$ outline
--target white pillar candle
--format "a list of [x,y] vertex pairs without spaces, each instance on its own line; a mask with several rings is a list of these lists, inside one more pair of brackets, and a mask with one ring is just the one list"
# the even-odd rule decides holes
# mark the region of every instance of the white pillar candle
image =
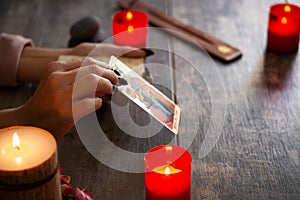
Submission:
[[59,176],[57,168],[58,164],[57,157],[57,151],[56,142],[53,136],[48,132],[42,129],[34,127],[15,126],[0,130],[0,193],[4,195],[5,199],[61,199]]

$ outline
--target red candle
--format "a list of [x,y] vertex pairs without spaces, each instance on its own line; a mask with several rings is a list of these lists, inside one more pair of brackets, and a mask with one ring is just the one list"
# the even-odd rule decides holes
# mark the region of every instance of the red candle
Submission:
[[268,33],[267,50],[277,53],[293,53],[297,52],[299,44],[300,24],[300,9],[298,6],[290,4],[275,4],[270,8],[269,19],[268,29]]
[[153,148],[147,152],[144,159],[145,163],[145,174],[146,196],[146,200],[190,200],[191,173],[191,166],[192,158],[190,153],[186,150],[178,146],[170,145],[161,145]]
[[118,45],[125,45],[137,47],[141,48],[146,47],[147,37],[148,16],[144,13],[139,11],[133,10],[124,10],[126,11],[121,11],[114,14],[112,18],[113,22],[113,35],[114,43]]

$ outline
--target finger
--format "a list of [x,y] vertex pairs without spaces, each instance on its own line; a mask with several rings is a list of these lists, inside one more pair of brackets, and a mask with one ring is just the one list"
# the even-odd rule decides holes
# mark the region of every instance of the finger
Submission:
[[[105,78],[109,79],[112,83],[116,84],[118,82],[118,78],[112,70],[105,63],[92,59],[85,59],[79,58],[81,59],[71,60],[67,62],[60,62],[52,63],[53,67],[52,68],[52,74],[55,73],[59,74],[63,77],[62,83],[64,83],[64,85],[69,85],[74,83],[75,79],[79,79],[84,76],[88,74],[93,73],[99,76],[103,76]],[[85,64],[90,64],[86,66],[83,66]]]
[[74,83],[73,88],[73,98],[77,98],[90,97],[98,96],[100,97],[105,95],[106,94],[112,94],[113,88],[113,86],[111,82],[107,79],[99,76],[95,74],[89,74],[79,79]]
[[73,49],[70,54],[73,55],[81,55],[85,56],[89,54],[92,51],[99,45],[95,43],[82,43],[78,45],[74,48]]
[[91,57],[88,57],[84,58],[82,65],[85,66],[94,64],[99,66],[100,67],[104,68],[105,69],[110,69],[110,68],[107,63],[97,60]]
[[73,113],[75,122],[76,122],[83,117],[99,109],[102,105],[102,99],[97,97],[93,98],[85,98],[74,103],[73,106]]
[[147,52],[145,50],[139,49],[135,49],[131,47],[124,47],[126,48],[126,52],[123,56],[127,57],[138,58],[143,58],[147,56]]
[[53,74],[55,72],[63,71],[62,70],[63,66],[67,63],[66,62],[60,61],[53,61],[49,63],[48,63],[45,73],[44,72],[42,79],[41,77],[40,83],[43,84],[47,80],[49,76]]
[[138,49],[134,47],[126,46],[119,46],[111,44],[100,44],[91,52],[90,56],[100,56],[109,57],[112,55],[116,56],[117,57],[125,56],[126,57],[136,57],[134,58],[142,57],[146,57],[146,53],[144,50]]
[[72,59],[66,62],[62,63],[64,72],[65,71],[68,71],[79,68],[80,67],[86,66],[94,64],[106,69],[110,69],[110,68],[105,62],[99,61],[90,57],[83,57],[81,58]]
[[107,79],[111,81],[114,85],[115,84],[118,82],[118,78],[116,74],[110,69],[105,69],[98,66],[99,65],[91,64],[93,65],[86,66],[79,69],[78,69],[71,71],[72,74],[76,76],[77,79],[79,79],[89,74],[95,74],[102,77]]
[[101,98],[104,104],[105,103],[106,103],[111,100],[111,96],[113,95],[107,94],[101,97]]
[[99,61],[95,59],[88,57],[81,57],[83,58],[70,59],[72,60],[64,61],[54,61],[49,64],[51,69],[51,71],[69,71],[81,67],[93,64],[98,65],[98,66],[106,69],[110,69],[110,67],[104,62]]
[[118,80],[118,76],[110,69],[106,69],[102,68],[97,65],[93,64],[94,65],[91,65],[75,69],[71,70],[72,71],[65,72],[64,79],[67,85],[73,84],[75,81],[80,79],[90,74],[96,74],[94,75],[100,76],[109,80],[114,84],[117,84]]
[[127,57],[137,58],[146,57],[146,52],[143,50],[128,46],[116,46],[115,44],[114,49],[114,55],[118,57],[122,56]]
[[82,58],[77,58],[79,59],[74,59],[67,61],[57,61],[51,62],[51,65],[53,65],[52,69],[54,70],[52,71],[67,71],[72,70],[78,68],[83,64],[81,63],[85,60]]

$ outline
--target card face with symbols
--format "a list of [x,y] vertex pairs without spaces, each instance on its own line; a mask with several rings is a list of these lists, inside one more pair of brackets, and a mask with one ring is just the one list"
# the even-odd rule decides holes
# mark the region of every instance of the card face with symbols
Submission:
[[119,91],[133,102],[144,110],[153,117],[170,130],[175,134],[179,133],[178,132],[180,117],[180,107],[171,100],[156,88],[127,66],[116,57],[112,56],[109,61],[109,66],[119,71],[121,75],[128,83],[127,85],[123,85],[118,87]]

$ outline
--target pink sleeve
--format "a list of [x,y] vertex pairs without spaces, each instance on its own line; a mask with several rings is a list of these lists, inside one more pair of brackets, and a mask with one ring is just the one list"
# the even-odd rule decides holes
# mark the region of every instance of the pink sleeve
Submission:
[[20,57],[23,49],[26,45],[33,45],[32,41],[21,36],[17,35],[12,35],[4,33],[1,33],[0,36],[0,86],[9,86],[13,87],[18,85],[17,80],[17,74]]

